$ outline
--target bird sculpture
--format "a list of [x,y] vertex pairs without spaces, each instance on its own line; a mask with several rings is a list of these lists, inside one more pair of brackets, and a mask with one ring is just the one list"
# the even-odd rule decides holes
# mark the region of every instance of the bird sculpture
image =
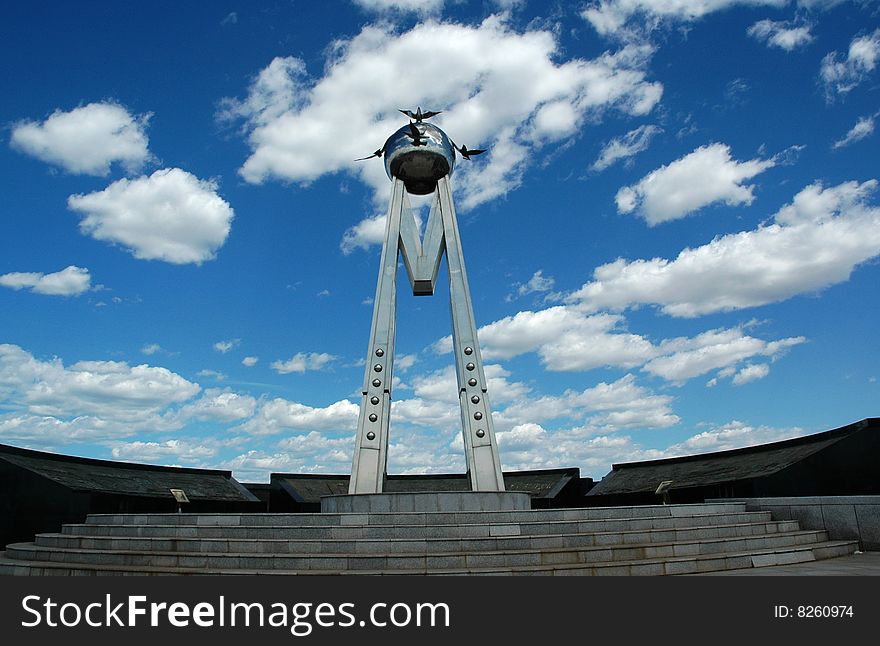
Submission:
[[424,136],[418,128],[414,122],[410,122],[409,127],[409,132],[405,134],[411,139],[414,146],[425,145]]
[[420,105],[415,113],[410,110],[399,109],[399,111],[406,115],[411,119],[415,119],[416,123],[422,122],[423,119],[427,119],[437,115],[443,111],[430,111],[422,112],[420,107]]
[[380,157],[382,156],[384,152],[384,148],[376,150],[373,154],[362,158],[355,159],[354,161],[361,161],[373,158],[374,157]]
[[467,147],[463,145],[458,147],[452,142],[453,147],[461,154],[464,159],[470,160],[470,155],[476,155],[484,153],[486,151],[483,149],[467,149]]

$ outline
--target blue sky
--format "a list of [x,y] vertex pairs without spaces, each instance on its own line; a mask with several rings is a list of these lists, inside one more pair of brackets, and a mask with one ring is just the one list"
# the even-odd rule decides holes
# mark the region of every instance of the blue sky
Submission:
[[[880,202],[877,121],[880,116],[880,5],[842,0],[606,0],[581,3],[355,0],[348,2],[27,3],[7,8],[0,29],[2,56],[0,254],[0,442],[76,455],[152,463],[232,469],[241,480],[266,481],[270,472],[349,472],[389,183],[379,160],[358,163],[406,121],[397,108],[443,110],[434,121],[459,143],[489,152],[457,166],[452,177],[502,461],[506,469],[579,466],[585,476],[602,477],[613,463],[737,447],[813,433],[877,414]],[[389,467],[391,473],[464,471],[445,284],[442,273],[435,298],[413,297],[400,282],[397,356]]]

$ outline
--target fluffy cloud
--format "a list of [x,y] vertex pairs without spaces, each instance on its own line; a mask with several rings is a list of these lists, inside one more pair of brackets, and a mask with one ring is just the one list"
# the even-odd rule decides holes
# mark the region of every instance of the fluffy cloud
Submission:
[[[233,469],[239,478],[263,480],[269,472],[347,472],[351,464],[352,438],[359,412],[356,404],[345,399],[320,408],[279,398],[261,400],[226,389],[203,390],[162,368],[129,366],[116,362],[79,362],[67,368],[59,360],[41,361],[16,346],[0,346],[0,401],[15,412],[0,416],[0,437],[39,444],[95,441],[109,443],[114,459],[165,464],[182,464]],[[509,380],[510,373],[496,363],[485,366],[504,468],[542,468],[579,465],[586,475],[603,476],[610,462],[661,457],[667,452],[642,446],[621,433],[631,429],[665,429],[679,424],[671,396],[656,394],[638,383],[633,374],[578,391],[567,391],[559,395],[535,395],[529,386]],[[413,398],[394,402],[392,410],[393,433],[389,453],[389,470],[398,473],[455,472],[463,468],[454,368],[450,367],[413,378]],[[749,427],[737,422],[707,431],[675,446],[670,450],[708,450],[775,439],[779,430]],[[224,439],[194,439],[182,435],[189,424],[199,422],[221,425],[238,423]],[[166,438],[119,441],[137,432],[165,432]],[[228,451],[246,444],[252,450],[230,457]],[[546,425],[553,420],[569,423],[557,429]]]
[[445,0],[353,0],[355,4],[368,11],[383,12],[410,12],[420,14],[430,14],[440,11],[443,7]]
[[639,33],[655,29],[665,23],[674,22],[691,22],[711,13],[737,6],[784,6],[790,0],[600,0],[593,0],[581,14],[600,34],[606,36],[631,37]]
[[[393,425],[428,427],[432,429],[458,429],[460,425],[460,414],[457,381],[454,366],[450,365],[439,370],[415,376],[412,381],[413,398],[405,399],[396,399],[392,402],[391,417]],[[493,417],[497,423],[499,406],[509,405],[523,399],[530,390],[525,384],[508,381],[510,373],[498,364],[485,364],[484,369],[487,380],[487,386],[493,407]]]
[[[491,150],[476,163],[459,165],[454,174],[462,208],[470,208],[504,194],[519,184],[533,151],[548,143],[577,135],[579,124],[612,108],[635,116],[647,114],[659,100],[663,86],[647,80],[645,70],[652,48],[631,46],[590,60],[574,59],[560,61],[557,40],[551,32],[534,29],[517,34],[500,16],[492,16],[477,26],[427,21],[399,34],[387,25],[368,25],[353,39],[335,42],[321,78],[307,77],[303,61],[291,57],[275,59],[255,80],[246,99],[223,101],[220,115],[245,117],[252,153],[239,172],[247,182],[260,183],[273,178],[306,183],[331,172],[354,173],[376,190],[378,204],[384,202],[389,184],[381,161],[358,163],[352,161],[377,148],[403,123],[396,108],[415,108],[411,103],[444,111],[435,121],[461,143]],[[349,249],[375,241],[383,228],[379,218],[348,233],[342,248]],[[413,60],[419,61],[419,75],[411,74]],[[356,102],[360,108],[355,113],[347,108]],[[337,145],[325,145],[331,138]]]
[[196,443],[184,440],[172,439],[161,442],[148,442],[138,441],[123,443],[113,447],[111,453],[114,459],[132,462],[147,463],[169,465],[177,463],[196,464],[204,464],[204,461],[214,457],[217,453],[217,449],[204,443]]
[[270,473],[331,473],[344,474],[350,472],[353,443],[351,437],[341,438],[330,438],[319,433],[313,432],[284,440],[268,451],[262,450],[250,450],[220,464],[220,468],[230,469],[240,481],[251,482],[268,481]]
[[[547,369],[561,371],[584,370],[605,366],[628,368],[639,366],[654,355],[653,345],[646,338],[618,330],[624,322],[623,317],[609,314],[588,315],[574,307],[557,306],[537,311],[522,311],[484,326],[478,331],[483,357],[490,359],[508,359],[521,354],[536,351]],[[451,337],[446,337],[435,345],[435,351],[451,352]]]
[[[758,356],[777,358],[789,348],[807,341],[804,337],[793,337],[769,342],[744,334],[741,328],[709,330],[692,338],[680,338],[667,340],[661,343],[658,349],[658,356],[645,364],[644,370],[674,383],[680,383],[715,370],[729,368],[745,360]],[[733,380],[736,385],[765,376],[769,371],[768,367],[752,366],[747,368]]]
[[213,348],[217,351],[224,354],[228,353],[232,349],[240,344],[241,339],[230,339],[232,340],[219,341],[213,344]]
[[879,113],[863,117],[858,119],[855,125],[848,131],[844,137],[833,144],[833,149],[838,149],[850,145],[868,137],[873,134],[875,127],[875,120]]
[[14,272],[0,275],[0,285],[16,290],[27,289],[35,293],[47,295],[77,296],[89,290],[91,286],[91,279],[89,270],[72,265],[58,272],[47,274],[35,272]]
[[619,161],[623,159],[627,160],[648,148],[653,137],[663,130],[657,126],[653,125],[643,125],[627,133],[621,137],[614,138],[604,145],[597,159],[590,168],[594,171],[602,171]]
[[275,398],[260,405],[253,417],[237,427],[240,431],[254,435],[269,435],[291,430],[327,431],[354,430],[357,424],[359,406],[347,400],[338,401],[326,407],[314,407],[280,398]]
[[528,423],[498,434],[499,448],[505,468],[516,469],[537,469],[579,465],[583,475],[598,479],[606,474],[610,464],[648,460],[734,449],[804,436],[804,430],[799,428],[779,428],[764,426],[753,426],[735,420],[698,433],[665,449],[652,448],[620,433],[594,436],[585,435],[582,428],[548,430],[537,424]]
[[343,254],[348,255],[357,249],[366,249],[373,245],[381,244],[384,240],[386,220],[386,216],[383,214],[370,217],[363,220],[351,227],[344,233],[340,246]]
[[774,222],[752,230],[718,237],[706,245],[682,251],[675,260],[659,259],[629,261],[621,259],[597,268],[591,281],[569,297],[572,302],[579,302],[591,309],[620,309],[646,304],[657,304],[665,314],[681,317],[693,317],[714,312],[733,310],[781,301],[799,294],[814,292],[846,280],[857,266],[880,254],[880,208],[867,206],[866,199],[877,188],[877,180],[871,180],[863,183],[848,182],[826,189],[819,183],[808,186],[796,195],[792,203],[783,207],[774,216]]
[[844,59],[838,52],[832,52],[825,56],[821,63],[820,78],[825,85],[826,95],[830,101],[836,95],[848,93],[863,81],[875,69],[880,58],[880,29],[875,29],[871,34],[853,39]]
[[511,302],[516,299],[532,294],[537,294],[544,293],[549,300],[555,298],[557,294],[545,294],[552,290],[555,284],[555,280],[552,276],[543,276],[543,270],[537,270],[527,282],[523,283],[514,283],[513,287],[514,291],[509,294],[505,297],[505,302]]
[[698,148],[684,157],[651,172],[634,185],[621,188],[615,197],[619,213],[637,212],[650,226],[681,218],[705,206],[720,202],[729,205],[750,205],[754,198],[753,187],[742,183],[775,165],[777,161],[756,159],[740,162],[732,159],[728,145],[716,143]]
[[[640,367],[646,372],[677,384],[711,371],[734,367],[742,362],[755,357],[777,358],[788,348],[804,342],[803,336],[767,341],[744,334],[743,327],[711,330],[692,337],[667,339],[655,344],[645,337],[620,330],[625,321],[621,316],[604,313],[591,315],[574,306],[556,306],[544,310],[520,312],[482,327],[478,332],[484,357],[491,359],[508,359],[529,352],[536,352],[545,368],[554,371],[585,371],[600,367],[612,367],[630,369]],[[442,353],[452,352],[451,337],[445,337],[434,345],[435,351]],[[417,390],[418,396],[428,396],[425,392]],[[533,410],[536,402],[530,401],[529,405]]]
[[63,442],[86,439],[123,437],[144,430],[165,430],[178,426],[175,422],[162,417],[170,408],[188,401],[200,391],[200,387],[165,368],[144,365],[130,366],[124,362],[106,361],[80,361],[66,367],[59,358],[43,362],[16,345],[0,344],[0,406],[13,412],[0,416],[0,436],[44,440],[48,437]]
[[735,385],[741,385],[762,379],[768,375],[770,370],[768,364],[749,364],[740,369],[733,377],[732,382]]
[[227,379],[227,375],[221,372],[209,369],[201,369],[196,375],[203,378],[213,379],[219,381],[224,381]]
[[271,368],[280,374],[301,373],[314,370],[321,370],[338,357],[327,353],[306,353],[300,352],[295,355],[286,361],[276,360],[271,364]]
[[222,390],[214,388],[205,390],[199,399],[182,407],[178,415],[183,419],[189,419],[208,420],[222,422],[232,422],[248,418],[254,415],[257,402],[253,397],[236,393],[229,390]]
[[407,371],[415,365],[418,359],[417,354],[406,354],[402,355],[397,355],[394,360],[394,368],[401,371]]
[[806,435],[802,428],[778,428],[763,426],[754,427],[737,420],[728,423],[697,434],[679,443],[672,445],[663,451],[663,457],[672,457],[719,451],[729,450],[789,439]]
[[255,356],[247,356],[242,359],[242,365],[247,367],[251,367],[255,366],[258,362],[259,358]]
[[57,110],[42,123],[27,121],[16,124],[12,130],[11,144],[14,148],[48,163],[59,166],[71,173],[105,176],[110,172],[111,163],[120,162],[128,172],[135,172],[151,159],[145,130],[150,114],[134,117],[122,106],[108,101],[85,105],[68,112]]
[[748,35],[770,46],[777,47],[787,51],[792,51],[811,42],[814,38],[810,32],[810,25],[795,25],[788,22],[765,19],[754,23],[747,31]]
[[234,214],[230,205],[217,194],[218,184],[212,180],[201,180],[189,173],[177,168],[157,170],[151,175],[131,180],[123,179],[110,184],[105,190],[84,195],[73,195],[68,198],[69,208],[82,214],[80,231],[96,239],[120,244],[125,247],[137,258],[162,260],[173,264],[200,263],[213,258],[228,236]]
[[615,432],[625,429],[640,428],[666,428],[677,424],[681,420],[672,410],[673,397],[657,394],[638,384],[634,375],[628,374],[611,383],[602,382],[581,392],[568,391],[558,396],[553,395],[521,397],[494,414],[497,428],[503,431],[527,424],[543,424],[553,420],[568,419],[582,424],[581,430],[593,434]]

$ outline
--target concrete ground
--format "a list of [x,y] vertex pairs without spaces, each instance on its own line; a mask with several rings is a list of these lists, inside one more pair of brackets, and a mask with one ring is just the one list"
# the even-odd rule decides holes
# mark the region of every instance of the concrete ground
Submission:
[[707,573],[700,576],[880,576],[880,552],[864,552],[840,557],[805,563],[777,566],[754,568]]

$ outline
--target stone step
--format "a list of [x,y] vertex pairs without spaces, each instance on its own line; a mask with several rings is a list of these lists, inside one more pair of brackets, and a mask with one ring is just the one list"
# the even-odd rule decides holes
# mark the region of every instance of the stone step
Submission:
[[85,522],[97,524],[235,526],[295,526],[372,525],[443,525],[484,523],[495,524],[537,521],[615,519],[661,516],[674,517],[745,511],[745,503],[699,503],[678,505],[656,505],[604,508],[600,507],[517,511],[433,512],[370,513],[262,514],[172,514],[90,514]]
[[668,575],[689,574],[805,562],[851,554],[859,548],[857,541],[822,541],[816,543],[734,552],[607,562],[563,564],[545,564],[534,566],[449,568],[350,570],[293,570],[277,569],[263,570],[246,568],[228,569],[214,567],[190,568],[151,566],[122,566],[94,564],[70,564],[35,559],[26,561],[10,558],[7,553],[0,552],[0,575],[62,576],[81,575],[220,575],[243,574],[301,575],[314,574],[400,575],[404,574],[427,575],[619,575]]
[[92,523],[63,525],[61,534],[88,537],[130,537],[178,539],[183,538],[223,538],[235,540],[284,539],[338,539],[342,540],[373,539],[477,538],[481,537],[604,532],[681,528],[702,526],[768,522],[771,518],[770,512],[738,512],[719,514],[706,514],[676,517],[662,516],[620,519],[530,521],[517,523],[477,523],[453,525],[377,525],[337,525],[333,526],[297,525],[276,526],[266,525],[241,526],[201,525],[141,525],[123,524],[107,525]]
[[157,537],[121,536],[81,536],[68,534],[41,534],[36,537],[35,544],[40,547],[66,549],[159,551],[166,552],[293,554],[348,553],[402,553],[471,552],[481,553],[488,550],[530,550],[607,545],[627,545],[753,536],[798,531],[798,521],[768,521],[762,522],[640,530],[601,532],[576,532],[523,535],[491,536],[472,538],[360,538],[356,539],[336,538],[262,538],[258,539]]
[[673,558],[682,556],[783,548],[827,541],[827,533],[823,531],[802,530],[767,535],[625,545],[606,545],[564,548],[489,550],[476,553],[464,552],[440,552],[428,554],[403,554],[391,552],[382,554],[336,553],[305,554],[297,555],[230,552],[220,553],[126,550],[65,549],[38,546],[31,543],[20,543],[7,546],[7,556],[12,559],[143,567],[150,566],[193,568],[279,570],[319,570],[333,572],[353,570],[464,569],[487,567],[513,567]]

